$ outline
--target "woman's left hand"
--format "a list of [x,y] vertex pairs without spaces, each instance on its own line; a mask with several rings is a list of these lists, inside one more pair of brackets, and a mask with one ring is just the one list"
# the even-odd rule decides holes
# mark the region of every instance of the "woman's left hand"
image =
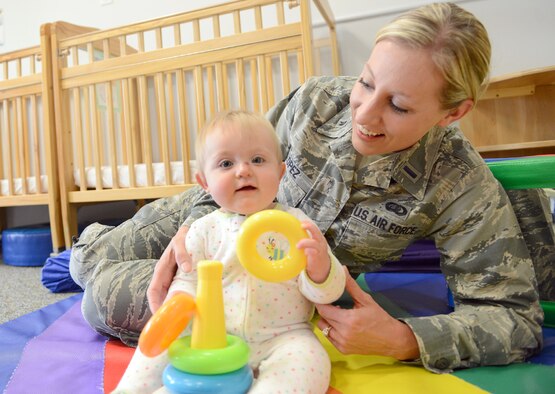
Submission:
[[419,358],[420,354],[416,338],[409,326],[391,316],[376,303],[372,297],[361,289],[351,275],[346,272],[346,289],[354,301],[353,309],[343,309],[337,306],[320,304],[316,306],[321,318],[317,324],[320,329],[328,333],[327,337],[330,341],[342,354],[360,354],[390,356],[400,360],[411,360]]

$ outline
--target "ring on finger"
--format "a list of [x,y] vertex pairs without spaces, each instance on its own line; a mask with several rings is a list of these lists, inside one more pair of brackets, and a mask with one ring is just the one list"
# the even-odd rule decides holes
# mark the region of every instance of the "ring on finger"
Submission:
[[322,334],[326,337],[328,337],[330,332],[332,328],[332,326],[328,326],[326,327],[322,330]]

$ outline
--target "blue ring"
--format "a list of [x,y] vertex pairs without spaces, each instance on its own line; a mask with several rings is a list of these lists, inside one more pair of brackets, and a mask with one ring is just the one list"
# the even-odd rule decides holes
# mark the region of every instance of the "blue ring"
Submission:
[[169,364],[163,371],[162,379],[165,387],[173,393],[182,394],[245,394],[249,389],[253,380],[253,372],[248,364],[235,371],[223,374],[215,375],[203,375],[191,374],[180,371]]

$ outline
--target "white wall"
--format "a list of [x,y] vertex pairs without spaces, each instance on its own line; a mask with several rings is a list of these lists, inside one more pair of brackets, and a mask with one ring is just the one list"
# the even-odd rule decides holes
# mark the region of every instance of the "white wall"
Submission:
[[[0,0],[4,33],[0,53],[40,44],[39,31],[41,23],[59,20],[100,28],[114,27],[220,3],[222,0],[198,0],[192,1],[174,0]],[[555,0],[454,0],[479,17],[489,30],[493,47],[492,74],[493,76],[546,66],[555,64]],[[342,60],[343,74],[358,74],[371,49],[371,44],[377,29],[399,13],[410,8],[432,2],[424,0],[328,0],[338,22],[337,31]],[[112,1],[107,5],[100,5],[105,1]],[[316,23],[322,19],[314,17]]]
[[[220,0],[113,0],[107,5],[101,5],[105,0],[0,0],[3,23],[0,29],[0,53],[40,44],[39,31],[41,24],[58,20],[99,28],[109,28],[217,4]],[[489,32],[493,47],[492,76],[555,65],[555,0],[454,0],[459,4],[475,14],[485,25]],[[424,0],[328,0],[337,20],[337,33],[343,75],[358,75],[371,50],[371,44],[376,31],[399,13],[410,8],[432,2]],[[49,221],[45,207],[8,208],[8,225],[26,225],[32,223]],[[116,217],[123,212],[130,215],[132,209],[129,202],[103,205],[102,217]],[[80,218],[87,221],[94,220],[98,213],[92,206],[80,210]],[[313,10],[315,23],[321,25],[323,20],[316,17],[317,11]]]

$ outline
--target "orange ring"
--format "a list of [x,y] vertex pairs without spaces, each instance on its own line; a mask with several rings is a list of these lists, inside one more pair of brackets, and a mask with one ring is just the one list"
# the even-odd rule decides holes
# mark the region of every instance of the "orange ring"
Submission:
[[141,333],[139,339],[139,347],[142,353],[149,357],[154,357],[160,354],[169,347],[172,342],[179,336],[189,323],[195,311],[195,304],[194,299],[189,295],[184,293],[180,293],[175,295],[163,304],[150,319]]

